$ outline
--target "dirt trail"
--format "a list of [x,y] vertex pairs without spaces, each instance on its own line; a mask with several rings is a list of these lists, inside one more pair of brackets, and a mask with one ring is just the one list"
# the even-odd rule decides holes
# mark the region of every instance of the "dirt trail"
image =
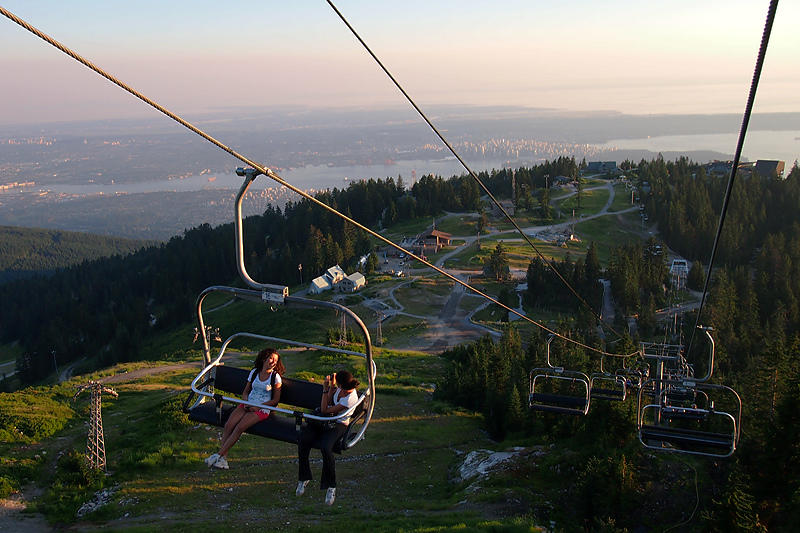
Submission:
[[28,532],[37,533],[55,531],[48,524],[42,515],[22,512],[27,508],[29,500],[37,496],[33,488],[25,488],[21,493],[12,494],[9,498],[0,499],[0,531],[5,533]]

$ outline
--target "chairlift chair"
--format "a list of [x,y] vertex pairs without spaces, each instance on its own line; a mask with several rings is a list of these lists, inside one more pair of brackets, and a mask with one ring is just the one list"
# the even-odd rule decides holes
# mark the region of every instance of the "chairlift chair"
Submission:
[[[235,228],[237,263],[240,277],[249,288],[214,286],[205,289],[197,299],[196,306],[198,325],[197,330],[203,343],[204,367],[192,382],[190,394],[184,403],[184,409],[192,420],[222,427],[238,403],[271,410],[272,416],[250,427],[246,432],[291,443],[298,443],[301,426],[311,420],[322,422],[334,422],[350,417],[347,433],[337,443],[333,450],[340,453],[354,445],[363,438],[374,411],[376,367],[372,355],[372,347],[369,333],[363,322],[353,311],[337,303],[289,296],[287,287],[256,282],[248,275],[244,261],[242,218],[242,200],[247,190],[258,175],[257,170],[238,168],[237,174],[245,177],[235,201]],[[241,399],[247,380],[248,370],[225,366],[224,359],[232,342],[243,338],[271,342],[279,346],[286,345],[306,347],[310,349],[356,356],[365,359],[368,386],[360,392],[356,406],[333,417],[316,416],[312,411],[319,406],[322,393],[322,384],[284,377],[282,381],[280,404],[275,407],[251,403]],[[356,324],[363,338],[364,352],[311,344],[295,340],[244,332],[235,333],[224,341],[217,357],[212,362],[209,332],[205,325],[202,309],[203,300],[211,293],[225,293],[239,299],[269,306],[299,307],[332,310],[347,316]]]
[[624,401],[627,396],[627,387],[625,378],[615,373],[610,373],[604,369],[605,355],[602,355],[600,365],[600,371],[590,374],[590,395],[591,399],[595,399],[613,401]]
[[649,377],[650,373],[650,368],[647,362],[643,358],[639,358],[634,364],[629,366],[625,359],[622,367],[617,369],[615,374],[623,379],[627,389],[634,389],[639,390]]
[[590,378],[583,372],[567,370],[562,367],[554,367],[550,361],[550,345],[555,336],[551,335],[547,338],[546,353],[546,359],[547,367],[533,369],[529,375],[530,390],[529,397],[529,408],[533,410],[563,414],[580,415],[586,415],[590,405]]
[[[639,440],[647,448],[673,452],[716,457],[728,457],[735,452],[741,433],[741,398],[735,390],[727,386],[708,382],[713,373],[715,345],[709,328],[701,328],[709,341],[709,357],[707,374],[701,378],[683,375],[694,373],[693,367],[686,362],[680,352],[652,351],[645,356],[655,360],[660,370],[657,376],[647,381],[639,391],[637,414],[637,421]],[[664,372],[664,363],[672,363],[672,372]],[[650,401],[644,401],[645,394],[650,397]]]

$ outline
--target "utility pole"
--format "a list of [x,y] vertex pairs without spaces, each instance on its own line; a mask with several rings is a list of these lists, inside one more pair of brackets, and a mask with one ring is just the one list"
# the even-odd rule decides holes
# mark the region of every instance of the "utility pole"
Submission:
[[376,341],[378,346],[382,346],[382,321],[385,315],[381,311],[377,311],[377,329],[376,334],[377,338]]
[[116,398],[118,395],[114,390],[104,386],[100,381],[91,381],[78,387],[78,390],[73,397],[74,402],[79,394],[89,388],[91,393],[90,402],[90,415],[89,430],[87,440],[87,444],[86,457],[90,467],[96,470],[106,470],[106,456],[105,452],[101,408],[101,397],[103,392],[111,395]]

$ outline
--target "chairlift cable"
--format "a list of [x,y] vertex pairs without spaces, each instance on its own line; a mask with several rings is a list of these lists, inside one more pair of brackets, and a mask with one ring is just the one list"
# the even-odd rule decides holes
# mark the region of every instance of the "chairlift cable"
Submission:
[[[314,197],[308,193],[286,181],[271,169],[252,160],[234,150],[210,135],[144,95],[54,39],[0,6],[0,13],[27,30],[147,104],[169,117],[244,163],[295,193],[348,222],[377,239],[429,267],[449,279],[524,320],[566,341],[601,355],[624,358],[635,356],[638,352],[627,354],[608,353],[598,348],[579,342],[553,330],[519,312],[413,253]],[[258,174],[252,173],[249,179],[254,180]]]
[[685,353],[690,353],[695,333],[700,324],[700,319],[711,281],[713,266],[728,207],[737,170],[739,163],[760,77],[779,0],[771,0],[768,11],[764,29],[746,105],[738,138],[736,150],[730,176],[728,181],[717,229],[713,244],[700,305],[697,312],[696,321]]
[[605,326],[619,338],[624,338],[613,327],[605,322],[600,315],[568,282],[551,262],[541,252],[524,232],[512,216],[508,213],[471,168],[467,164],[406,91],[338,9],[331,0],[326,0],[330,6],[356,38],[426,123],[464,168],[499,209],[516,230],[532,248],[543,262],[551,269],[562,282],[582,304],[586,306],[598,321]]
[[666,533],[674,529],[682,527],[686,525],[691,522],[699,506],[700,500],[699,494],[698,477],[698,473],[696,468],[688,462],[683,462],[688,466],[694,471],[694,484],[696,500],[695,506],[691,514],[686,520],[682,522],[669,527],[661,533]]

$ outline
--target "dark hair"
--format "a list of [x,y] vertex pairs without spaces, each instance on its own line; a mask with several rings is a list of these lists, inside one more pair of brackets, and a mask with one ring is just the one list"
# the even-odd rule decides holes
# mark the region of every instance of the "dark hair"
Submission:
[[282,375],[285,373],[285,368],[282,362],[280,354],[273,348],[265,348],[259,352],[254,362],[254,368],[259,372],[263,366],[264,362],[274,353],[279,357],[274,370],[279,374]]
[[349,390],[357,388],[359,386],[359,382],[353,376],[350,372],[345,370],[340,370],[342,371],[337,372],[335,376],[337,386],[344,390]]

